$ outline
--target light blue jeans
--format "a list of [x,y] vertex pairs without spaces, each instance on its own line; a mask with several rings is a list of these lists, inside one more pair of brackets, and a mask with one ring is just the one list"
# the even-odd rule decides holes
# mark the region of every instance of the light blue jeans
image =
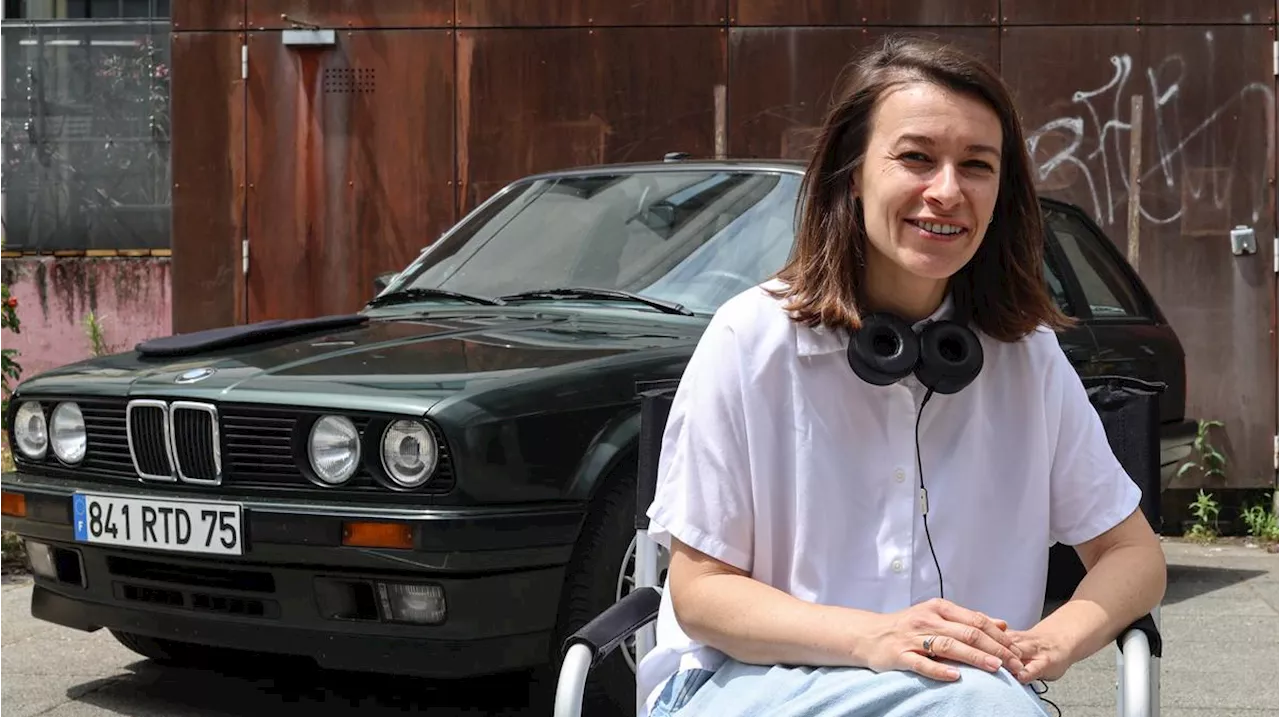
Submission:
[[1034,690],[1019,683],[1005,668],[993,673],[958,664],[961,675],[957,682],[941,682],[908,672],[876,672],[862,668],[802,667],[751,665],[730,660],[716,671],[695,669],[678,673],[668,680],[649,714],[653,717],[877,717],[935,716],[940,717],[1044,717],[1048,714]]

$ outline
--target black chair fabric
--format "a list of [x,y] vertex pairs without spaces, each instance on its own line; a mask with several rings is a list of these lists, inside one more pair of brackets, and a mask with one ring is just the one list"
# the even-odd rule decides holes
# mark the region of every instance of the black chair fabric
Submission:
[[649,382],[637,387],[640,400],[641,421],[639,439],[636,490],[636,512],[634,524],[636,530],[644,530],[648,528],[647,508],[652,502],[655,494],[659,459],[661,451],[663,434],[678,385],[679,378]]
[[[1152,528],[1158,533],[1161,527],[1160,489],[1159,398],[1165,387],[1163,383],[1153,383],[1130,377],[1105,375],[1085,377],[1082,381],[1090,401],[1098,413],[1111,447],[1119,462],[1142,492],[1140,507]],[[1046,589],[1046,600],[1063,600],[1069,598],[1085,575],[1086,569],[1073,548],[1056,543],[1049,552],[1050,572]]]

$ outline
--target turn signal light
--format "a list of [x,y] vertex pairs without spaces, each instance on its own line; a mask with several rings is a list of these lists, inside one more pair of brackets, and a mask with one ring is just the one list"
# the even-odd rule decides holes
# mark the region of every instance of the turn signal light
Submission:
[[411,526],[400,523],[344,522],[342,543],[346,546],[409,549],[413,547],[413,535]]
[[25,495],[17,493],[3,492],[0,496],[2,499],[2,513],[7,516],[26,517]]

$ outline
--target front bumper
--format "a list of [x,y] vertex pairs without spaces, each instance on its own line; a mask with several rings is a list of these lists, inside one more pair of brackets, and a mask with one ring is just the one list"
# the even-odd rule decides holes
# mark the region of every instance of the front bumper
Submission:
[[[72,524],[72,494],[79,490],[143,498],[181,499],[169,491],[6,473],[2,489],[25,497],[26,517],[4,516],[3,529],[56,548],[59,579],[36,576],[31,609],[36,618],[81,630],[112,629],[201,644],[313,657],[322,667],[444,678],[482,675],[543,665],[552,653],[552,636],[565,570],[581,518],[581,511],[565,507],[465,510],[348,506],[255,498],[241,501],[246,548],[242,556],[213,556],[76,542]],[[432,584],[443,591],[447,615],[439,625],[393,622],[378,595],[378,583]],[[342,523],[351,520],[397,521],[412,527],[413,549],[362,548],[342,546]]]

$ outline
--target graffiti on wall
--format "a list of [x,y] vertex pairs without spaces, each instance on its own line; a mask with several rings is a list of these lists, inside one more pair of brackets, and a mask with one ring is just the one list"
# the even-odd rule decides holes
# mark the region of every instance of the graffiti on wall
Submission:
[[[1074,185],[1078,200],[1103,226],[1125,222],[1130,180],[1130,98],[1139,93],[1143,98],[1143,136],[1154,136],[1155,156],[1145,153],[1139,175],[1143,191],[1140,210],[1144,220],[1160,225],[1181,221],[1183,232],[1222,231],[1221,223],[1229,220],[1233,200],[1245,196],[1255,223],[1268,205],[1268,169],[1275,156],[1275,98],[1273,89],[1265,83],[1251,82],[1207,92],[1213,101],[1188,100],[1188,87],[1209,86],[1223,76],[1206,74],[1213,65],[1213,34],[1205,32],[1210,63],[1193,63],[1182,53],[1171,54],[1146,68],[1136,68],[1133,57],[1125,53],[1111,56],[1112,75],[1101,86],[1075,91],[1071,96],[1071,112],[1053,118],[1028,133],[1027,144],[1042,189],[1058,189]],[[1265,134],[1224,131],[1223,123],[1238,121],[1253,128],[1258,118],[1264,121]]]

